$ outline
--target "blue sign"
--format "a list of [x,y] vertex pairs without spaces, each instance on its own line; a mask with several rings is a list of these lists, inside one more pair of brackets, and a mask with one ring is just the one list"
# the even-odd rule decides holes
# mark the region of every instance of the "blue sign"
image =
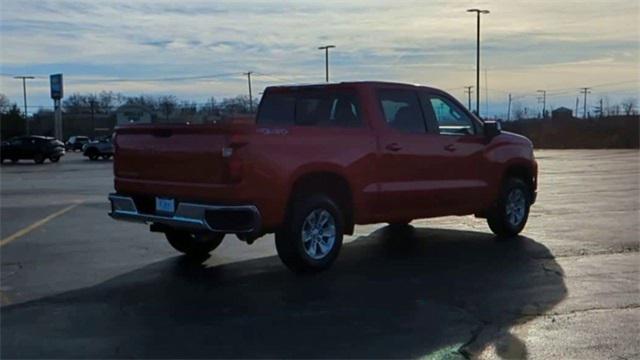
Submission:
[[62,74],[54,74],[50,75],[50,86],[51,98],[55,100],[59,100],[64,97],[63,96],[63,81]]

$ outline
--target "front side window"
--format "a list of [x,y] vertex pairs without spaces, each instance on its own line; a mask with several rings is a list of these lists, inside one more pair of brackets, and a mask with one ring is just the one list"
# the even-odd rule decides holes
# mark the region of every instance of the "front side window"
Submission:
[[400,131],[410,133],[426,133],[425,123],[420,106],[417,95],[414,91],[408,90],[379,90],[378,95],[382,110],[386,121],[389,126]]
[[475,134],[475,128],[472,120],[466,113],[450,100],[438,95],[428,95],[428,99],[427,106],[431,106],[440,134],[447,135],[466,135]]

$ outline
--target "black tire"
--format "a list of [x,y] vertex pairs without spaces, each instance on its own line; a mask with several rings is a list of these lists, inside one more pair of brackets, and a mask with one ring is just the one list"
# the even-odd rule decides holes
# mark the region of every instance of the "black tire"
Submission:
[[17,163],[19,160],[18,158],[12,158],[10,159],[13,164]]
[[[488,213],[487,220],[489,226],[493,233],[502,238],[510,238],[520,233],[525,226],[527,221],[531,204],[531,192],[528,185],[522,179],[516,178],[508,178],[504,184],[496,204]],[[518,192],[523,199],[522,206],[515,206],[516,209],[522,208],[522,216],[513,215],[514,212],[519,213],[519,210],[510,210],[514,199],[518,198]]]
[[45,159],[45,158],[44,154],[40,153],[36,153],[33,159],[35,163],[40,164],[44,163]]
[[49,158],[51,162],[55,162],[54,163],[59,161],[60,159],[60,157],[58,156],[53,156]]
[[97,160],[99,156],[99,154],[96,149],[91,149],[87,151],[87,155],[90,160]]
[[225,235],[224,233],[211,233],[195,234],[187,231],[173,230],[165,233],[166,238],[172,247],[178,251],[190,256],[203,256],[208,254],[220,245]]
[[[276,234],[275,238],[277,252],[283,263],[291,270],[298,273],[311,272],[318,272],[329,268],[337,258],[343,241],[344,223],[344,217],[341,210],[331,198],[323,194],[316,194],[295,199],[291,207],[288,216],[283,227]],[[315,234],[316,238],[306,242],[306,247],[303,238],[303,228],[308,217],[312,216],[313,212],[317,216],[324,216],[328,213],[332,218],[325,220],[326,225],[333,223],[333,242],[328,235],[327,238],[319,231]],[[312,247],[315,254],[320,257],[314,258],[310,254]],[[328,249],[324,250],[320,243],[325,244]],[[316,217],[317,222],[321,220]],[[330,229],[331,225],[326,228]]]

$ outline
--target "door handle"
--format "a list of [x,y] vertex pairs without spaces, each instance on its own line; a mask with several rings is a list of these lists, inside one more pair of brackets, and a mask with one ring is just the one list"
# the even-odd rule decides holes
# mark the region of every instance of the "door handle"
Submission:
[[453,144],[449,144],[444,147],[444,150],[451,152],[455,151],[456,149],[455,145]]
[[386,145],[385,149],[396,152],[397,151],[401,150],[403,148],[397,143],[393,143]]

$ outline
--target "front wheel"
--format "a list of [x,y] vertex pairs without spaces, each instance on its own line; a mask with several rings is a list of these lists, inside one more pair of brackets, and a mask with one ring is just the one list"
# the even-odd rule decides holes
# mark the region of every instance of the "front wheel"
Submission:
[[493,233],[501,237],[511,237],[520,233],[526,224],[528,218],[531,202],[530,189],[524,181],[518,178],[509,178],[505,183],[495,207],[489,213],[487,218],[488,224]]
[[40,164],[44,163],[45,159],[45,156],[41,153],[36,153],[33,159],[36,164]]
[[225,235],[224,233],[206,233],[198,234],[180,230],[172,230],[165,233],[166,238],[172,247],[178,251],[190,256],[202,256],[208,254],[220,245]]
[[51,158],[50,156],[50,161],[56,163],[54,162],[58,162],[60,159],[60,157],[58,156],[52,156]]
[[325,195],[317,194],[296,200],[292,205],[288,218],[282,229],[275,234],[276,246],[278,254],[285,265],[295,272],[316,272],[324,270],[331,266],[337,257],[341,247],[343,239],[344,222],[342,212],[332,199]]

